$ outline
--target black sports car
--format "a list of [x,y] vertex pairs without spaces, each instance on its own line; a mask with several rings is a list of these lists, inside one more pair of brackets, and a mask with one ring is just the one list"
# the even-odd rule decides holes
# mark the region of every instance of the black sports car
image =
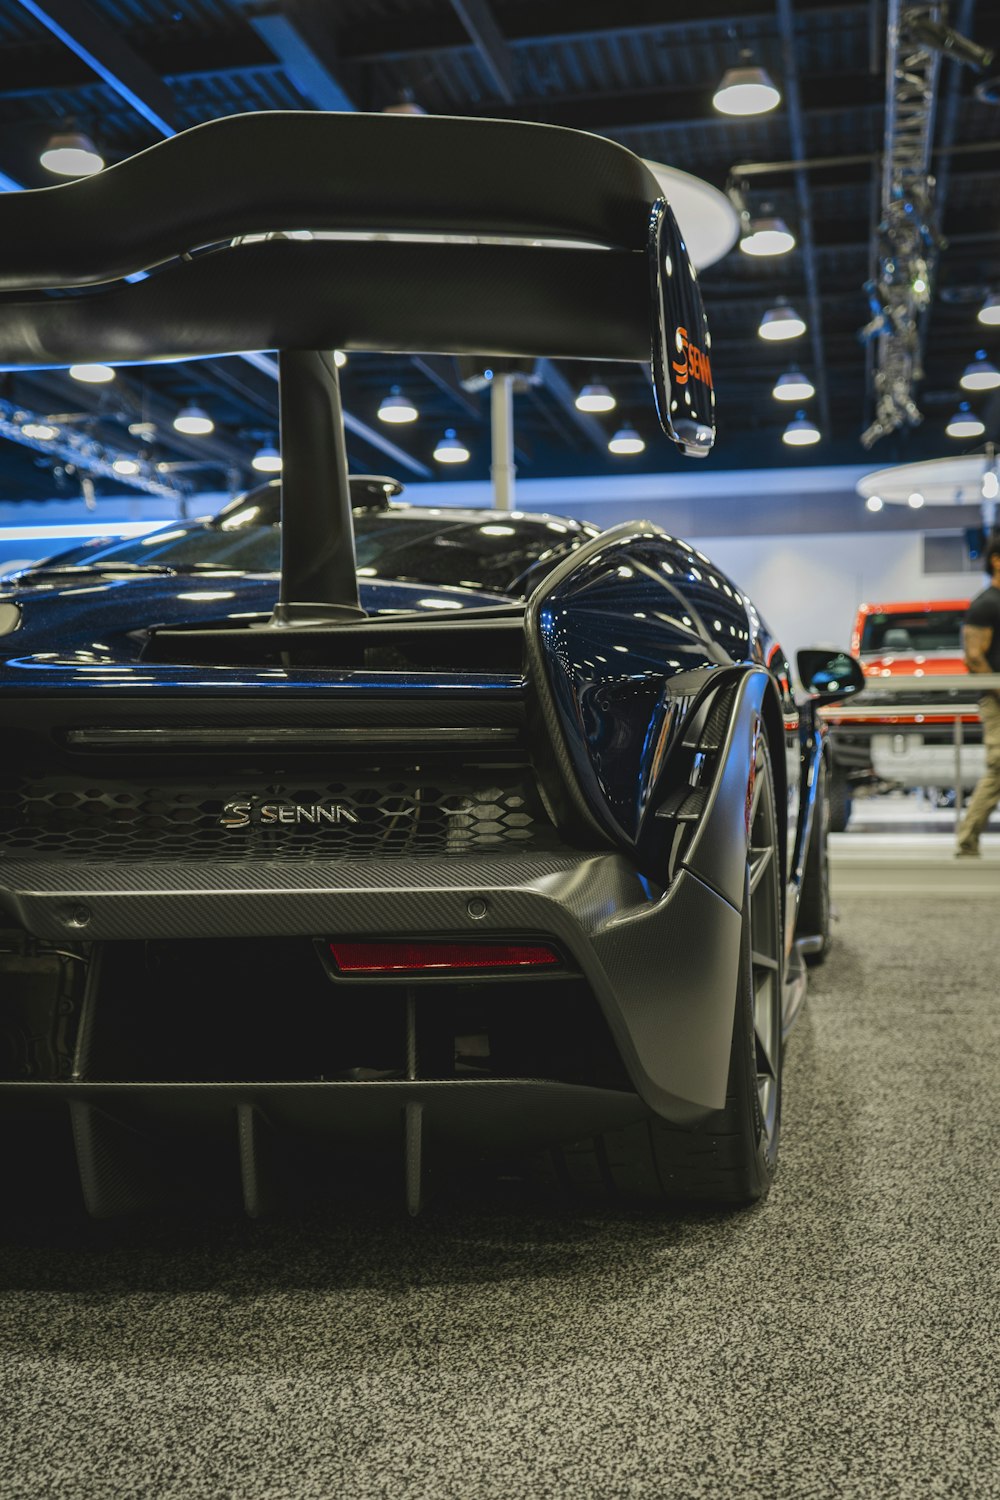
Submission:
[[[768,1191],[778,1151],[783,1036],[802,998],[805,954],[821,957],[828,939],[823,744],[813,707],[857,690],[857,663],[826,651],[799,654],[808,697],[795,704],[786,658],[751,602],[698,551],[640,520],[588,537],[554,517],[542,523],[564,556],[504,557],[506,514],[435,520],[430,542],[364,562],[369,539],[430,517],[384,509],[363,522],[350,502],[335,363],[318,348],[385,347],[642,359],[651,347],[661,421],[685,448],[704,452],[715,435],[708,337],[694,275],[669,210],[640,162],[612,143],[544,127],[463,121],[280,115],[213,121],[85,182],[9,197],[10,233],[0,252],[0,359],[10,367],[79,357],[117,359],[278,346],[282,420],[280,578],[274,577],[274,528],[248,516],[253,496],[213,523],[62,557],[12,582],[0,598],[0,718],[5,754],[1,799],[0,1110],[28,1122],[22,1140],[71,1149],[88,1207],[98,1215],[138,1206],[216,1173],[256,1214],[279,1196],[294,1161],[327,1179],[334,1151],[398,1143],[411,1212],[418,1208],[428,1153],[550,1150],[568,1171],[656,1199],[676,1194],[746,1202]],[[331,232],[388,221],[401,230],[469,235],[468,241],[365,245],[353,239],[239,243],[239,236],[305,224]],[[163,216],[175,182],[185,182],[185,221]],[[335,182],[296,167],[323,153]],[[64,230],[56,258],[44,231],[57,211]],[[497,170],[460,171],[464,151]]]

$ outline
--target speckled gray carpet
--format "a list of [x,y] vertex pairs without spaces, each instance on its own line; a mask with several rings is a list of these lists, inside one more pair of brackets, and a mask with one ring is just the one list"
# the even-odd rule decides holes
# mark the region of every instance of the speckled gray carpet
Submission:
[[509,1184],[463,1207],[445,1203],[414,1226],[380,1204],[294,1221],[17,1230],[0,1249],[0,1495],[5,1500],[175,1500],[255,1500],[599,1497],[603,1500],[801,1500],[1000,1496],[998,1431],[997,1110],[1000,921],[993,897],[936,907],[930,899],[842,900],[835,953],[813,980],[809,1006],[789,1046],[782,1169],[766,1207],[746,1215],[653,1217],[560,1208]]

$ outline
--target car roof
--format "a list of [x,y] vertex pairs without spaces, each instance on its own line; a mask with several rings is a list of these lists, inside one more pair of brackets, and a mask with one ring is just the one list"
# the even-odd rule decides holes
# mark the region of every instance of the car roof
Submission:
[[877,613],[914,613],[922,611],[928,613],[968,609],[969,601],[968,597],[961,599],[900,601],[873,603],[862,603],[857,611],[859,616]]

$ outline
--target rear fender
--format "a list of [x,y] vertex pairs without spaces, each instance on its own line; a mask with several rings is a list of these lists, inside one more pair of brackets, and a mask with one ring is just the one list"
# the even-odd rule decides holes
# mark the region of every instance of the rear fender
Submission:
[[[651,524],[638,522],[617,527],[586,545],[556,569],[529,600],[524,621],[534,753],[543,788],[558,823],[569,836],[614,847],[629,855],[643,873],[663,884],[673,875],[681,842],[704,862],[722,819],[731,815],[730,777],[742,780],[744,798],[751,750],[743,743],[738,754],[730,741],[744,732],[746,714],[759,720],[770,680],[764,669],[736,662],[708,634],[672,578],[678,571],[677,545]],[[727,864],[724,884],[741,904],[745,839],[731,866],[740,868],[734,884]],[[699,823],[713,808],[713,833],[702,841],[700,831],[692,839],[690,823]],[[721,777],[729,758],[741,768]],[[750,650],[749,624],[743,649]],[[672,836],[683,826],[683,842]]]

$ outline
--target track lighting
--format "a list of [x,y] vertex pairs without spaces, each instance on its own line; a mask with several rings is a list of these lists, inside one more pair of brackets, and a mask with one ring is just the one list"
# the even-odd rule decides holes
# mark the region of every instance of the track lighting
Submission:
[[25,437],[38,441],[53,441],[59,434],[59,429],[51,423],[28,421],[22,424],[21,431]]
[[806,330],[806,324],[799,314],[790,307],[783,306],[767,310],[764,314],[758,329],[758,335],[768,341],[784,341],[801,336]]
[[810,446],[820,441],[820,434],[819,430],[803,411],[799,411],[786,427],[782,435],[782,441],[789,446]]
[[949,421],[945,430],[947,435],[956,439],[969,439],[981,436],[985,431],[985,425],[979,417],[972,411],[968,402],[962,402],[958,409]]
[[925,502],[925,498],[922,493],[915,491],[909,494],[907,502],[910,508],[915,509],[922,508]]
[[134,476],[140,472],[140,465],[137,460],[129,458],[120,458],[113,461],[112,467],[116,475],[123,477]]
[[105,162],[90,137],[78,131],[66,131],[53,134],[40,155],[41,164],[49,171],[56,175],[75,177],[94,175],[103,169]]
[[870,512],[877,513],[883,509],[884,503],[881,497],[876,494],[869,496],[866,500],[866,507]]
[[176,430],[182,433],[190,435],[207,435],[213,431],[215,425],[213,420],[204,409],[194,403],[189,403],[178,412],[174,419],[173,425]]
[[783,255],[791,251],[796,243],[795,237],[783,219],[774,216],[750,220],[748,231],[740,240],[740,251],[754,257],[766,257]]
[[462,463],[470,459],[470,450],[457,438],[455,429],[450,428],[445,431],[444,435],[435,448],[433,456],[439,463],[453,464]]
[[418,411],[414,404],[402,394],[399,386],[393,386],[389,394],[381,401],[377,415],[381,421],[392,424],[402,424],[411,422],[417,419]]
[[609,441],[607,446],[610,452],[619,455],[635,455],[645,450],[645,442],[635,429],[627,425],[619,429]]
[[617,404],[615,396],[605,384],[598,382],[592,382],[584,385],[575,399],[575,407],[581,411],[594,413],[599,412],[607,412],[613,410]]
[[815,393],[815,388],[811,381],[800,371],[794,370],[783,374],[779,377],[772,391],[774,399],[785,402],[800,402],[810,399]]
[[713,98],[713,105],[721,113],[732,116],[750,116],[764,113],[776,107],[782,96],[765,69],[755,66],[742,66],[727,70]]

